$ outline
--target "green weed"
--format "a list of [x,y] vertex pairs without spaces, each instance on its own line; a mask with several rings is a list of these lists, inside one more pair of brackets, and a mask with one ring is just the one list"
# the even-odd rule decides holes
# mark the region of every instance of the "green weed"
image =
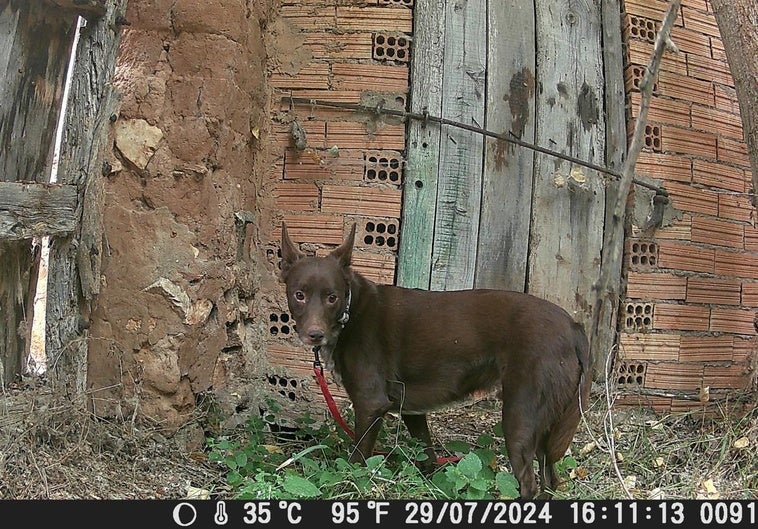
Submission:
[[[296,420],[297,431],[288,438],[276,435],[273,414],[252,418],[247,424],[245,435],[235,439],[225,437],[207,438],[209,459],[224,469],[231,498],[240,499],[316,499],[339,500],[382,499],[509,499],[518,497],[517,480],[505,469],[505,454],[501,434],[496,426],[492,434],[480,435],[474,444],[459,441],[447,443],[444,448],[460,457],[457,461],[444,464],[429,474],[422,472],[418,465],[426,456],[420,443],[406,434],[401,427],[385,427],[377,445],[385,451],[367,459],[365,465],[350,463],[347,459],[353,444],[346,434],[329,423],[317,423],[309,414]],[[562,462],[558,472],[565,472],[577,464],[568,459]]]

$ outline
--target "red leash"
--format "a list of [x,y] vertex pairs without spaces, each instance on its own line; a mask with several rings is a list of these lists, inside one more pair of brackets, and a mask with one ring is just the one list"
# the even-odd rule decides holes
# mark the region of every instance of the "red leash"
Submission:
[[327,383],[323,374],[323,368],[318,360],[314,361],[313,370],[326,401],[329,409],[332,415],[352,440],[354,440],[354,433],[343,419],[333,398],[329,391]]
[[[317,345],[313,350],[315,357],[313,365],[313,370],[329,409],[333,417],[353,441],[355,440],[355,435],[353,431],[347,424],[341,415],[334,399],[329,390],[328,385],[323,373],[323,367],[319,359],[318,352],[320,348]],[[460,460],[460,457],[454,456],[449,457],[437,457],[437,463],[440,465],[450,462],[456,462]],[[383,453],[376,452],[378,455]]]

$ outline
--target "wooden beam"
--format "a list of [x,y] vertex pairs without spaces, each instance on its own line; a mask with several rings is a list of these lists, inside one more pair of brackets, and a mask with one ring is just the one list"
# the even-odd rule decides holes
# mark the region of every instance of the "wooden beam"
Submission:
[[20,240],[43,236],[55,236],[67,234],[74,231],[77,219],[78,191],[74,185],[57,185],[34,183],[10,182],[0,182],[0,239],[9,240]]
[[62,9],[86,18],[99,18],[106,14],[106,7],[105,0],[46,0],[49,2],[57,6]]
[[[606,165],[615,172],[620,170],[626,157],[627,140],[626,135],[625,93],[623,74],[623,51],[620,0],[602,0],[603,57],[605,81],[606,145]],[[601,266],[607,269],[611,291],[606,299],[595,302],[593,306],[593,318],[591,325],[595,328],[588,328],[593,366],[593,376],[600,381],[605,380],[606,363],[613,350],[616,339],[617,321],[622,270],[623,254],[609,250],[608,241],[612,238],[624,241],[624,223],[613,223],[613,207],[618,192],[619,182],[615,180],[607,180],[605,225]]]
[[[81,222],[74,237],[55,237],[50,244],[50,263],[48,280],[46,349],[53,355],[49,364],[48,376],[58,388],[63,388],[78,404],[84,404],[88,389],[87,376],[89,343],[88,332],[91,304],[100,287],[100,270],[104,240],[102,216],[102,206],[104,198],[104,180],[101,176],[104,157],[110,148],[108,123],[111,115],[116,112],[119,103],[118,92],[112,82],[121,36],[119,19],[127,9],[128,0],[108,0],[107,14],[88,25],[82,32],[72,79],[65,126],[66,136],[70,140],[63,145],[58,174],[60,183],[74,185],[83,190],[81,202]],[[97,399],[106,399],[106,392],[100,391]]]

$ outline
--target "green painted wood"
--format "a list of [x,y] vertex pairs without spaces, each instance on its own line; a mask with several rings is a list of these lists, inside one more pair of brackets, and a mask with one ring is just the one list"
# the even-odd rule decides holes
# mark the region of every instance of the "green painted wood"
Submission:
[[[437,174],[439,163],[440,126],[433,123],[426,124],[414,120],[408,124],[407,163],[404,174],[403,207],[396,283],[401,286],[429,289],[430,283],[432,250],[437,191]],[[415,7],[413,53],[410,94],[410,111],[421,113],[426,111],[431,115],[440,116],[442,106],[442,70],[445,45],[444,8],[445,0],[416,0]]]
[[[447,126],[439,127],[440,137],[433,136],[434,126],[409,125],[408,159],[397,284],[426,288],[452,290],[475,286],[524,290],[559,303],[588,327],[601,255],[604,223],[606,181],[602,175],[557,159],[495,140]],[[601,3],[537,0],[527,4],[516,0],[459,2],[426,0],[415,5],[416,32],[411,87],[411,110],[433,112],[438,103],[441,117],[482,126],[497,132],[509,131],[521,139],[602,165],[606,160]],[[429,27],[441,33],[436,42],[445,45],[443,58],[431,45]],[[437,67],[436,60],[444,60],[444,72]]]
[[[454,290],[473,287],[476,262],[476,250],[479,228],[484,140],[482,135],[451,126],[442,126],[441,131],[439,173],[430,288],[434,290]],[[475,126],[484,126],[487,38],[487,0],[471,0],[464,2],[449,0],[445,7],[445,40],[442,117]]]
[[[601,39],[601,8],[598,2],[579,2],[563,0],[536,0],[537,70],[538,88],[537,103],[537,144],[599,164],[605,164],[605,127],[603,119],[604,84]],[[574,315],[588,330],[595,295],[592,288],[598,277],[603,237],[605,201],[604,179],[600,174],[548,156],[538,155],[535,162],[535,179],[529,262],[528,291],[557,303]]]
[[[485,148],[481,210],[475,281],[477,288],[496,288],[521,291],[525,289],[526,280],[534,154],[531,150],[500,140],[487,138]],[[532,3],[521,0],[499,0],[496,9],[490,8],[488,26],[486,129],[500,133],[509,133],[526,142],[535,142],[535,66],[534,7]]]

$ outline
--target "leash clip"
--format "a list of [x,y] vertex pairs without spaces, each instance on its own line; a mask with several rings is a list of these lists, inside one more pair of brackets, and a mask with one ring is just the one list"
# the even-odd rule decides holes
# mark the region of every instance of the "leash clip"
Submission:
[[323,366],[321,362],[320,363],[319,353],[321,346],[318,345],[313,347],[314,359],[313,365],[314,369],[319,369],[322,375],[323,375]]

